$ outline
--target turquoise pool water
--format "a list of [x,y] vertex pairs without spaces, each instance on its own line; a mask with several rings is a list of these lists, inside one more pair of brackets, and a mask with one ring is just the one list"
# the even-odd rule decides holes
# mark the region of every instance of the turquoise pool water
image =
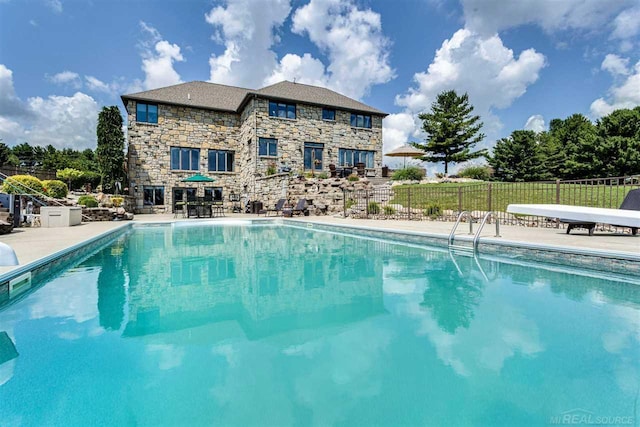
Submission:
[[179,425],[298,426],[503,425],[546,425],[572,417],[634,425],[638,424],[640,377],[640,286],[635,284],[502,261],[450,256],[448,252],[285,226],[186,226],[137,228],[0,311],[0,425]]

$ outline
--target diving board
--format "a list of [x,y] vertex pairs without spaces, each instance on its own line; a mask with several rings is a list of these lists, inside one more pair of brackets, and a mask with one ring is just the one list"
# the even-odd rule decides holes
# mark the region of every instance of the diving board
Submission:
[[[640,226],[640,211],[625,209],[617,209],[588,207],[567,205],[545,204],[510,204],[507,208],[508,213],[543,217],[558,218],[562,222],[568,222],[571,226],[571,222],[589,224],[602,223],[626,227],[630,227],[635,234]],[[592,234],[591,228],[589,233]]]

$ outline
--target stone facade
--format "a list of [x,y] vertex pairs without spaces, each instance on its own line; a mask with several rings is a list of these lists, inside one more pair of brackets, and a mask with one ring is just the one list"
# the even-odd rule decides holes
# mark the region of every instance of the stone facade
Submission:
[[[242,194],[244,199],[259,200],[271,198],[262,185],[257,185],[256,179],[267,176],[267,169],[271,166],[277,169],[285,167],[296,173],[304,173],[304,143],[322,144],[322,169],[314,172],[329,174],[329,164],[339,165],[339,149],[365,150],[374,152],[374,167],[367,170],[368,176],[381,176],[382,160],[382,115],[371,114],[371,129],[350,127],[351,111],[344,111],[336,108],[335,120],[322,120],[322,106],[296,103],[296,120],[269,116],[269,98],[255,96],[244,103],[239,113],[227,112],[191,107],[158,103],[158,124],[136,122],[136,100],[130,100],[126,103],[128,118],[128,171],[131,195],[136,199],[135,213],[156,211],[172,212],[174,188],[196,188],[198,195],[203,196],[205,187],[217,187],[222,189],[223,201],[227,209],[231,207],[230,193]],[[171,170],[170,147],[195,148],[200,149],[198,170]],[[233,151],[234,155],[234,172],[220,172],[208,171],[208,153],[209,149]],[[164,205],[144,207],[144,187],[164,186]],[[277,156],[259,156],[259,138],[272,138],[277,140]],[[198,172],[215,180],[215,182],[187,184],[181,181]]]

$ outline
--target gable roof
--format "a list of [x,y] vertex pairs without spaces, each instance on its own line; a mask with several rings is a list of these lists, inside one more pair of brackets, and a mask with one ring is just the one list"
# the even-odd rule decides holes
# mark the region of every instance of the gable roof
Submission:
[[328,106],[351,111],[362,112],[386,116],[386,113],[331,90],[320,87],[285,81],[256,90],[199,81],[195,81],[121,96],[123,103],[127,105],[128,100],[144,101],[239,113],[252,96],[304,103],[321,106]]
[[251,89],[223,85],[199,81],[195,81],[121,96],[123,102],[126,106],[127,100],[146,101],[168,104],[179,105],[208,109],[236,112]]

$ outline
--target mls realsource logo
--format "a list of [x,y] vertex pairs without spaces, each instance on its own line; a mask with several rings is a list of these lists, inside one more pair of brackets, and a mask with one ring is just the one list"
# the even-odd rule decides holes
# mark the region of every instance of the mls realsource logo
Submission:
[[550,417],[550,424],[557,425],[631,425],[634,421],[634,417],[630,416],[607,416],[597,415],[592,412],[583,409],[578,408],[563,412],[558,415]]

